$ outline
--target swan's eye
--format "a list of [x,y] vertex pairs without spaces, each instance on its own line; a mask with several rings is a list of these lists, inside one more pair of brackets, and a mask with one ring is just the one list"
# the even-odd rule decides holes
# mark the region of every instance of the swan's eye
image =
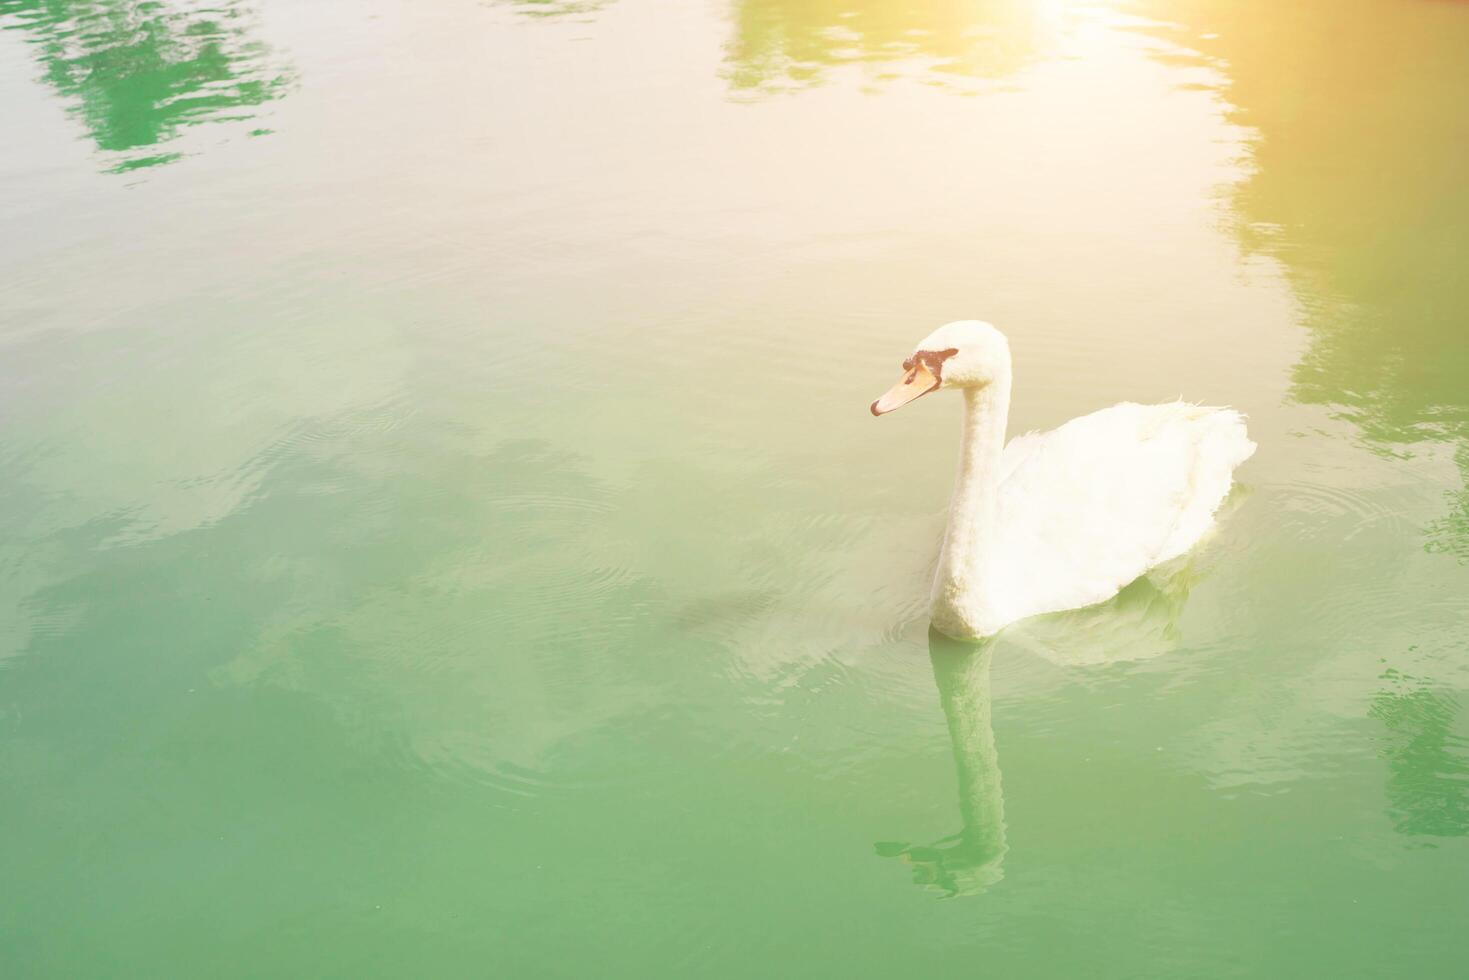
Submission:
[[904,361],[902,365],[903,370],[910,371],[914,369],[914,360],[910,358]]

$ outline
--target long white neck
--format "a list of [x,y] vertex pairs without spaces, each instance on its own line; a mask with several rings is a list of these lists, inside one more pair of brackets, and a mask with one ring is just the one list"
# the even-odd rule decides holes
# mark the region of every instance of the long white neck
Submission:
[[964,421],[958,472],[932,594],[932,622],[943,633],[957,637],[976,637],[993,632],[992,585],[993,569],[988,549],[993,539],[998,499],[1001,457],[1004,446],[1012,381],[1008,371],[985,387],[964,389]]

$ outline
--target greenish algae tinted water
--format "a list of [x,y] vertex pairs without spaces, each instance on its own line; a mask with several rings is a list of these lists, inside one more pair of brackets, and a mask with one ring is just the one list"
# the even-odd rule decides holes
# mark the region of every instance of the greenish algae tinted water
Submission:
[[[780,0],[491,3],[0,1],[0,882],[0,971],[6,976],[1463,977],[1469,955],[1469,249],[1469,7],[1439,2]],[[974,315],[1008,331],[1016,357],[1015,429],[1042,428],[1116,401],[1188,398],[1243,408],[1260,447],[1211,542],[1104,606],[1026,625],[980,651],[928,639],[924,602],[955,458],[957,406],[938,396],[877,422],[865,410],[915,341],[940,321]]]

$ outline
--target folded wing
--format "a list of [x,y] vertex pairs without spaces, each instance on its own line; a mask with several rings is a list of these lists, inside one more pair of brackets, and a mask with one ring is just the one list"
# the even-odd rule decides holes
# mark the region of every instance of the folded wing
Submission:
[[1159,405],[1121,404],[1071,421],[1048,433],[1031,433],[1012,440],[1004,451],[994,558],[996,595],[1011,620],[1105,601],[1150,568],[1190,549],[1212,526],[1214,513],[1231,488],[1233,470],[1255,451],[1238,411],[1179,403]]

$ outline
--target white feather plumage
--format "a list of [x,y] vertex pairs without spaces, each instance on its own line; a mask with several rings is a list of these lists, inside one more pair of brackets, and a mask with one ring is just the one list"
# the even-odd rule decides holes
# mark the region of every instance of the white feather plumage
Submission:
[[1022,435],[1004,444],[1012,377],[1008,344],[995,328],[973,320],[941,327],[915,351],[957,351],[944,359],[940,386],[964,391],[966,410],[960,466],[933,591],[933,626],[960,639],[989,636],[1018,619],[1102,603],[1153,567],[1189,551],[1213,525],[1214,514],[1231,489],[1233,471],[1256,450],[1239,412],[1181,402],[1158,405],[1124,403],[1072,420],[1051,431]]
[[1019,436],[1004,448],[992,561],[1000,561],[991,614],[1007,623],[1030,616],[1086,606],[1108,599],[1152,567],[1187,552],[1213,525],[1213,515],[1232,487],[1232,471],[1255,451],[1239,412],[1180,403],[1157,405],[1124,403],[1070,421],[1051,432]]

